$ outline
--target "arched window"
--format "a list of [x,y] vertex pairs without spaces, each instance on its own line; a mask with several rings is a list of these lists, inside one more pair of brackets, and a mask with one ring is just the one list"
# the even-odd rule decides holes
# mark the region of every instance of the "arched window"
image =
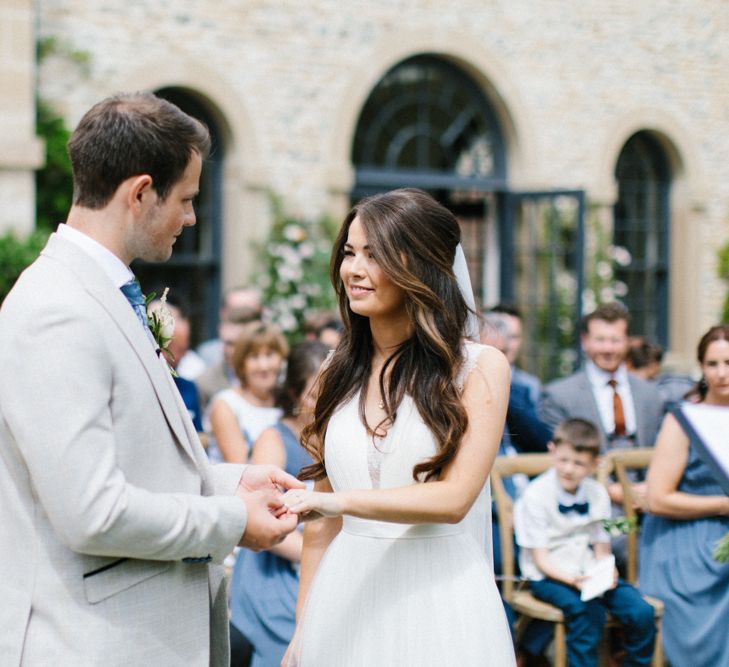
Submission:
[[356,174],[353,200],[378,192],[409,186],[428,190],[457,215],[461,224],[463,243],[476,293],[481,294],[486,238],[496,227],[496,191],[504,188],[506,181],[506,157],[501,130],[492,106],[486,95],[466,73],[450,62],[431,54],[423,54],[406,59],[389,70],[372,91],[360,114],[353,145],[352,158]]
[[190,90],[178,88],[166,88],[156,91],[157,95],[170,101],[187,113],[205,123],[211,133],[212,145],[211,154],[203,165],[200,183],[200,190],[195,205],[197,223],[194,227],[185,229],[175,244],[172,256],[167,262],[159,264],[136,262],[134,269],[146,292],[154,291],[159,296],[166,286],[170,288],[170,299],[182,303],[189,312],[191,323],[191,344],[195,345],[205,339],[216,336],[217,317],[220,292],[220,274],[222,206],[222,172],[225,147],[218,122],[203,99]]
[[625,248],[630,252],[631,260],[628,266],[617,268],[616,277],[627,285],[628,291],[624,301],[631,313],[633,333],[646,336],[664,346],[668,345],[669,235],[669,200],[671,177],[666,154],[655,138],[647,132],[638,132],[627,141],[618,158],[615,174],[618,186],[618,200],[614,209],[614,244]]

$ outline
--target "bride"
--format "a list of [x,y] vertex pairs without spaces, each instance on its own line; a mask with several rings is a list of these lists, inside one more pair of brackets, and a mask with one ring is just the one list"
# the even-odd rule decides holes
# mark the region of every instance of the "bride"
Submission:
[[290,510],[311,521],[305,527],[296,632],[282,664],[291,667],[343,667],[391,665],[419,667],[451,665],[507,667],[515,663],[511,639],[485,543],[491,505],[486,484],[503,429],[509,389],[509,365],[500,351],[465,340],[472,300],[470,284],[462,291],[453,269],[456,259],[465,265],[459,243],[460,231],[455,217],[425,192],[405,188],[363,200],[347,215],[334,247],[331,277],[337,293],[345,327],[343,338],[321,376],[314,419],[302,438],[315,463],[304,470],[301,477],[316,480],[313,491],[290,491],[285,498]]

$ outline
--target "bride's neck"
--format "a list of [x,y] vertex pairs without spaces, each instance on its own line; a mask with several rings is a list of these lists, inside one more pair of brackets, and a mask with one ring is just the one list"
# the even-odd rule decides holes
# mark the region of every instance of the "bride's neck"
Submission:
[[372,364],[373,369],[381,367],[385,361],[403,342],[409,338],[412,332],[408,322],[406,323],[388,321],[387,323],[370,321],[373,349]]

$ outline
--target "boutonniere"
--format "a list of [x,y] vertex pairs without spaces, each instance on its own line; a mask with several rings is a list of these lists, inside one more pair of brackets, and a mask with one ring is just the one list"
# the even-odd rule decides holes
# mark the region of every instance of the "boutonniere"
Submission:
[[[175,320],[167,304],[167,295],[170,288],[166,287],[159,301],[150,309],[148,307],[148,326],[157,345],[160,352],[164,355],[171,373],[176,378],[177,374],[170,362],[174,362],[174,355],[169,349],[169,344],[174,334]],[[147,307],[155,298],[156,294],[154,292],[145,298]]]

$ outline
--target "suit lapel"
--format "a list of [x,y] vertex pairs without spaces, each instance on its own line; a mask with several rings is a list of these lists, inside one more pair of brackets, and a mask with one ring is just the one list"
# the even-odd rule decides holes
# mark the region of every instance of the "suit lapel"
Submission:
[[88,293],[102,306],[130,344],[141,363],[152,385],[169,426],[183,450],[195,461],[191,443],[185,424],[186,410],[182,413],[175,393],[176,389],[164,362],[159,359],[139,320],[121,291],[115,287],[100,267],[85,253],[73,244],[56,235],[52,235],[43,254],[61,262],[77,276]]
[[590,414],[590,420],[594,422],[597,426],[602,426],[602,422],[597,404],[591,384],[585,372],[584,371],[580,373],[578,390],[579,400],[583,401],[583,406],[586,412]]
[[599,429],[604,448],[607,443],[607,436],[590,380],[583,369],[578,376],[579,381],[577,386],[578,392],[577,400],[581,401],[583,406],[584,414],[588,415],[586,418],[593,422]]

